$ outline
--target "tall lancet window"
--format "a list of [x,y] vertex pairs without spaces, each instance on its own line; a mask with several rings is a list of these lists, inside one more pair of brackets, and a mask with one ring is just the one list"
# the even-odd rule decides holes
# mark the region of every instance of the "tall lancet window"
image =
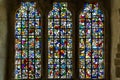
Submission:
[[71,12],[67,9],[67,3],[65,2],[54,2],[53,5],[53,9],[49,12],[48,19],[48,78],[57,79],[65,79],[70,78],[71,80],[72,76],[72,16]]
[[15,79],[21,79],[19,80],[28,79],[26,80],[31,79],[36,79],[41,78],[41,51],[42,37],[42,33],[41,18],[40,11],[39,11],[35,9],[36,7],[36,3],[34,2],[21,2],[21,5],[19,9],[17,10],[16,15],[15,32]]
[[104,52],[105,54],[104,49],[104,16],[102,11],[101,11],[98,3],[85,3],[84,5],[84,9],[82,11],[79,16],[79,78],[82,79],[104,79],[104,70],[105,72],[104,65],[105,65],[104,62],[105,62],[104,57]]

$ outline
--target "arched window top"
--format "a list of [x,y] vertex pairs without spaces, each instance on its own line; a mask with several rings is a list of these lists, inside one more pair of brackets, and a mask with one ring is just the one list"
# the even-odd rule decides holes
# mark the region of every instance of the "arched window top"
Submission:
[[[91,3],[93,2],[89,3],[85,3],[84,6],[84,7],[82,11],[79,16],[79,18],[91,18],[93,15],[93,17],[96,16],[99,20],[99,18],[103,18],[104,16],[103,12],[102,11],[99,6],[99,3],[97,2]],[[92,14],[92,15],[91,16],[91,14]]]
[[[92,28],[93,28],[97,27],[97,29],[99,25],[99,28],[103,28],[104,24],[103,26],[104,16],[104,15],[102,11],[99,7],[99,6],[98,2],[94,3],[86,3],[84,4],[84,8],[80,14],[79,16],[80,22],[81,23],[83,24],[86,19],[86,23],[87,22],[91,23],[91,19],[92,21]],[[87,28],[90,28],[91,26],[91,24],[89,24]],[[81,25],[80,28],[84,28],[86,27]],[[87,23],[87,24],[88,24],[89,23]],[[95,25],[95,23],[96,23],[96,24]]]
[[21,5],[19,9],[17,10],[16,15],[16,19],[19,18],[24,17],[25,19],[30,18],[34,18],[38,19],[41,18],[41,15],[39,10],[35,9],[36,7],[36,2],[21,2]]
[[49,12],[48,18],[71,18],[72,16],[71,12],[67,9],[68,4],[66,3],[68,2],[55,2],[53,3],[53,7],[52,11]]

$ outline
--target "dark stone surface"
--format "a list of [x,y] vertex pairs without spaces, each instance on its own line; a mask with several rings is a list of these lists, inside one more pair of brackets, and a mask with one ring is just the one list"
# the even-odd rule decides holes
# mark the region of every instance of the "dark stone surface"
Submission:
[[120,78],[120,67],[116,67],[116,77],[119,78]]

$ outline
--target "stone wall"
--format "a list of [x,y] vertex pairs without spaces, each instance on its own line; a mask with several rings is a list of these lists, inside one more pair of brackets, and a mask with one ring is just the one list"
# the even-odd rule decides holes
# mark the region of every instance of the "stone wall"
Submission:
[[5,70],[6,54],[6,47],[7,33],[7,19],[6,15],[8,15],[6,13],[5,0],[0,0],[0,80],[4,80]]
[[120,11],[119,13],[120,7],[120,0],[112,0],[111,5],[111,35],[112,33],[111,38],[112,36],[111,40],[112,38],[111,42],[112,40],[111,46],[111,50],[112,48],[111,53],[111,79],[114,80],[120,80],[120,78],[117,78],[115,73],[116,73],[115,69],[116,70],[115,66],[115,62],[116,54],[118,53],[117,46],[120,42]]

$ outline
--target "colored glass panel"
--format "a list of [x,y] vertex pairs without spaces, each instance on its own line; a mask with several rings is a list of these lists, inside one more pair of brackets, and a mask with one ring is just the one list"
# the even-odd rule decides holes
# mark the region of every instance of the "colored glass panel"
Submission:
[[82,12],[80,13],[79,18],[79,78],[82,79],[104,79],[104,16],[102,12],[99,8],[99,4],[97,3],[85,3],[84,6],[84,8]]
[[41,29],[42,31],[41,18],[40,11],[39,11],[35,9],[36,5],[36,3],[34,2],[22,2],[20,7],[17,11],[16,13],[16,17],[15,34],[15,79],[36,79],[41,78],[41,55],[42,39],[42,33]]
[[55,79],[55,78],[57,79],[70,78],[71,80],[72,76],[72,20],[71,16],[72,16],[71,12],[68,10],[67,9],[67,3],[65,2],[55,2],[54,4],[53,2],[53,7],[52,11],[49,12],[48,19],[48,78],[51,79],[49,78]]

